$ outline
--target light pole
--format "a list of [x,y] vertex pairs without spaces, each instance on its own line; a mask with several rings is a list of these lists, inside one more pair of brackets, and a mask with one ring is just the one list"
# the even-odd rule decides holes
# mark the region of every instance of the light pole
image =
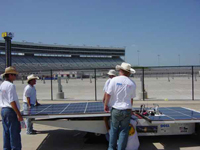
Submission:
[[138,50],[137,49],[138,55],[138,67],[140,65],[139,56],[140,51]]
[[179,62],[179,67],[180,65],[180,54],[178,54]]
[[157,57],[158,55],[158,66],[160,66],[160,55],[158,53]]
[[12,65],[12,61],[11,48],[11,41],[14,36],[14,33],[10,32],[4,32],[3,31],[2,36],[5,40],[5,45],[6,59],[6,67],[8,67]]

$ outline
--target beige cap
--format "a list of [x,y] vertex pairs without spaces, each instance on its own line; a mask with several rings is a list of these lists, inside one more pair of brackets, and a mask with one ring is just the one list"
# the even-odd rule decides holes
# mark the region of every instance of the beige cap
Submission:
[[106,74],[116,76],[116,71],[114,70],[108,70],[110,71]]

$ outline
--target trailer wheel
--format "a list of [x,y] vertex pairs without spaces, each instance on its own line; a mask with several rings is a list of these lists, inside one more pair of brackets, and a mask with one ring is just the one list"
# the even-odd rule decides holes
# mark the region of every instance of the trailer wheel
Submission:
[[95,133],[94,132],[95,136],[101,136],[101,134],[99,133]]
[[195,134],[200,141],[200,123],[196,123],[195,126]]

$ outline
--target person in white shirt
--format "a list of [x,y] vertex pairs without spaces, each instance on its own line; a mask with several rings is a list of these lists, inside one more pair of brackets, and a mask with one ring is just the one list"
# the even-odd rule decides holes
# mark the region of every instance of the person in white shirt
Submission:
[[106,96],[106,92],[108,88],[108,86],[110,82],[110,80],[116,76],[116,71],[114,70],[108,70],[110,71],[106,74],[109,76],[109,79],[105,82],[103,90],[104,91],[103,102],[104,104]]
[[[36,106],[40,105],[37,100],[36,91],[35,86],[34,86],[36,83],[36,79],[40,79],[39,78],[32,74],[27,77],[27,81],[28,85],[24,88],[23,99],[24,104],[23,105],[24,112],[28,111],[31,108],[35,106]],[[34,118],[27,118],[26,121],[27,131],[26,133],[30,135],[31,134],[35,134],[38,132],[35,130],[33,130],[33,125],[32,120],[33,122]]]
[[20,136],[21,129],[20,122],[24,120],[23,119],[20,112],[20,106],[17,94],[15,85],[13,83],[14,80],[16,80],[16,77],[18,73],[15,68],[10,66],[5,69],[5,73],[1,75],[5,80],[0,86],[0,107],[2,107],[1,112],[2,121],[3,129],[3,150],[20,150],[22,149],[21,140],[21,134]]
[[[106,94],[106,92],[108,88],[110,81],[110,80],[116,76],[116,71],[114,70],[109,70],[109,72],[107,73],[109,77],[109,78],[106,82],[103,89],[104,93],[103,100],[103,104],[105,102]],[[110,117],[104,117],[104,120],[107,131],[109,131],[110,127],[109,126],[109,120],[108,122],[109,118]],[[105,135],[108,136],[108,133]]]
[[[109,141],[109,145],[108,150],[112,150],[116,149],[117,146],[119,150],[125,150],[127,144],[128,136],[129,126],[132,110],[133,99],[136,95],[136,84],[129,77],[131,73],[135,73],[135,70],[131,68],[131,65],[127,63],[123,62],[121,66],[117,65],[115,70],[119,70],[119,76],[112,79],[109,84],[108,89],[106,92],[106,99],[104,105],[104,110],[105,112],[109,112],[109,108],[108,103],[112,107],[111,112],[111,127]],[[117,144],[117,140],[119,136],[118,145]]]

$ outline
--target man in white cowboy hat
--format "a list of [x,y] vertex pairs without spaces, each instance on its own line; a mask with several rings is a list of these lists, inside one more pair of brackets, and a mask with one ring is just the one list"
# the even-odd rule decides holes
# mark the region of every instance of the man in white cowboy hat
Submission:
[[[135,70],[131,68],[131,65],[127,63],[123,62],[121,66],[117,65],[115,70],[119,70],[119,76],[114,78],[110,81],[110,83],[106,92],[106,99],[104,104],[104,108],[105,112],[109,112],[109,108],[108,103],[112,106],[111,113],[111,126],[109,142],[109,146],[108,150],[114,150],[118,146],[118,149],[119,150],[125,150],[127,144],[129,128],[130,118],[131,118],[132,110],[133,99],[136,95],[136,84],[129,78],[130,74],[136,73],[135,72]],[[117,146],[117,138],[119,138],[118,142]],[[110,104],[109,101],[113,101]]]
[[[35,86],[34,86],[36,83],[36,79],[39,79],[39,77],[38,77],[33,74],[32,74],[27,77],[27,81],[28,85],[24,88],[23,99],[24,104],[23,105],[23,109],[26,111],[35,106],[36,106],[40,105],[37,100],[36,91]],[[33,125],[32,121],[35,119],[31,118],[27,118],[26,122],[27,128],[27,134],[36,134],[37,131],[35,130],[33,130]]]
[[21,134],[20,136],[21,129],[20,122],[24,120],[23,119],[20,112],[20,106],[17,94],[15,85],[13,83],[14,80],[16,80],[16,77],[18,73],[15,68],[10,66],[5,69],[5,73],[1,75],[5,80],[0,86],[0,107],[2,107],[1,112],[2,121],[3,127],[3,140],[4,138],[3,146],[3,150],[21,150],[22,146],[21,145]]

